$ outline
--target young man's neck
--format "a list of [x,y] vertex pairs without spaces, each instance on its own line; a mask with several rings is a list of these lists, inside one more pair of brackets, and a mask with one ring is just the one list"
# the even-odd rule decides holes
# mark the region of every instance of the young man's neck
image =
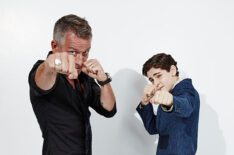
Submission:
[[173,80],[173,83],[172,90],[175,86],[179,81],[179,77],[177,76],[175,76]]

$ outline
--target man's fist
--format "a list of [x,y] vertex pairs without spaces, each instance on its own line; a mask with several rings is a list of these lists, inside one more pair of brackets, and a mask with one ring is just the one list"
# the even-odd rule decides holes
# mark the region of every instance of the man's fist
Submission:
[[46,69],[47,69],[52,72],[60,73],[68,75],[68,78],[72,79],[76,79],[78,77],[78,73],[76,68],[75,67],[75,57],[73,55],[69,55],[69,54],[65,52],[61,52],[61,53],[50,54],[46,60],[45,59],[45,63]]
[[86,63],[85,61],[82,67],[82,72],[83,72],[89,76],[99,81],[104,81],[108,78],[107,77],[100,63],[95,59],[89,59],[91,60],[87,60]]

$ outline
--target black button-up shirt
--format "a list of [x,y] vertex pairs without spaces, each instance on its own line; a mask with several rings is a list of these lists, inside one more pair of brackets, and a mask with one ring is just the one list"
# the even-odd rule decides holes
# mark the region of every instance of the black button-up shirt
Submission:
[[96,83],[93,78],[90,77],[81,72],[79,76],[79,80],[84,86],[84,92],[82,93],[75,79],[75,83],[76,89],[74,89],[67,79],[65,75],[61,74],[58,74],[54,86],[49,90],[43,90],[39,88],[36,84],[34,79],[36,71],[38,67],[43,61],[39,60],[33,67],[29,75],[30,97],[33,109],[36,116],[41,129],[44,140],[43,147],[43,155],[92,155],[92,148],[91,144],[92,140],[92,136],[90,124],[90,114],[89,107],[91,107],[97,112],[102,115],[106,117],[112,117],[116,112],[116,104],[112,111],[108,111],[103,108],[101,104],[100,97],[100,87]]

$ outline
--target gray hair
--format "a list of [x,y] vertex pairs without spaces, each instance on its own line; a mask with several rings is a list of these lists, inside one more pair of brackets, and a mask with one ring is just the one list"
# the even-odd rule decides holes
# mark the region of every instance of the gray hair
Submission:
[[59,46],[63,44],[65,37],[65,36],[68,31],[72,31],[73,32],[79,37],[86,39],[90,39],[92,36],[92,30],[90,26],[86,20],[85,19],[72,14],[61,17],[56,23],[55,23],[53,35],[53,40],[55,40],[57,41]]

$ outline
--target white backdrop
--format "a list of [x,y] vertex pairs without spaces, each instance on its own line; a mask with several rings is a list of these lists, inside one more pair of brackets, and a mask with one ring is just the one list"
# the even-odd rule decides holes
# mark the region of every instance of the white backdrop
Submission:
[[147,84],[147,80],[141,76],[142,65],[149,57],[159,52],[170,53],[178,62],[179,69],[191,78],[201,97],[201,103],[198,146],[197,155],[233,155],[234,135],[234,109],[233,81],[234,77],[233,69],[234,33],[234,1],[228,0],[128,0],[102,0],[96,1],[87,0],[59,1],[52,0],[48,1],[42,0],[38,1],[26,0],[0,0],[0,71],[1,76],[0,85],[0,155],[40,155],[42,148],[42,139],[40,130],[33,112],[29,98],[29,89],[27,79],[29,71],[37,59],[44,59],[50,49],[50,42],[52,38],[53,26],[57,19],[64,15],[72,13],[86,18],[89,22],[93,29],[93,38],[90,58],[97,58],[102,64],[105,70],[112,74],[113,80],[112,85],[116,95],[118,112],[113,119],[106,119],[92,111],[92,116],[91,120],[93,132],[93,155],[99,155],[153,155],[156,151],[156,136],[151,136],[146,132],[141,123],[134,115],[136,107],[141,97],[143,87]]

